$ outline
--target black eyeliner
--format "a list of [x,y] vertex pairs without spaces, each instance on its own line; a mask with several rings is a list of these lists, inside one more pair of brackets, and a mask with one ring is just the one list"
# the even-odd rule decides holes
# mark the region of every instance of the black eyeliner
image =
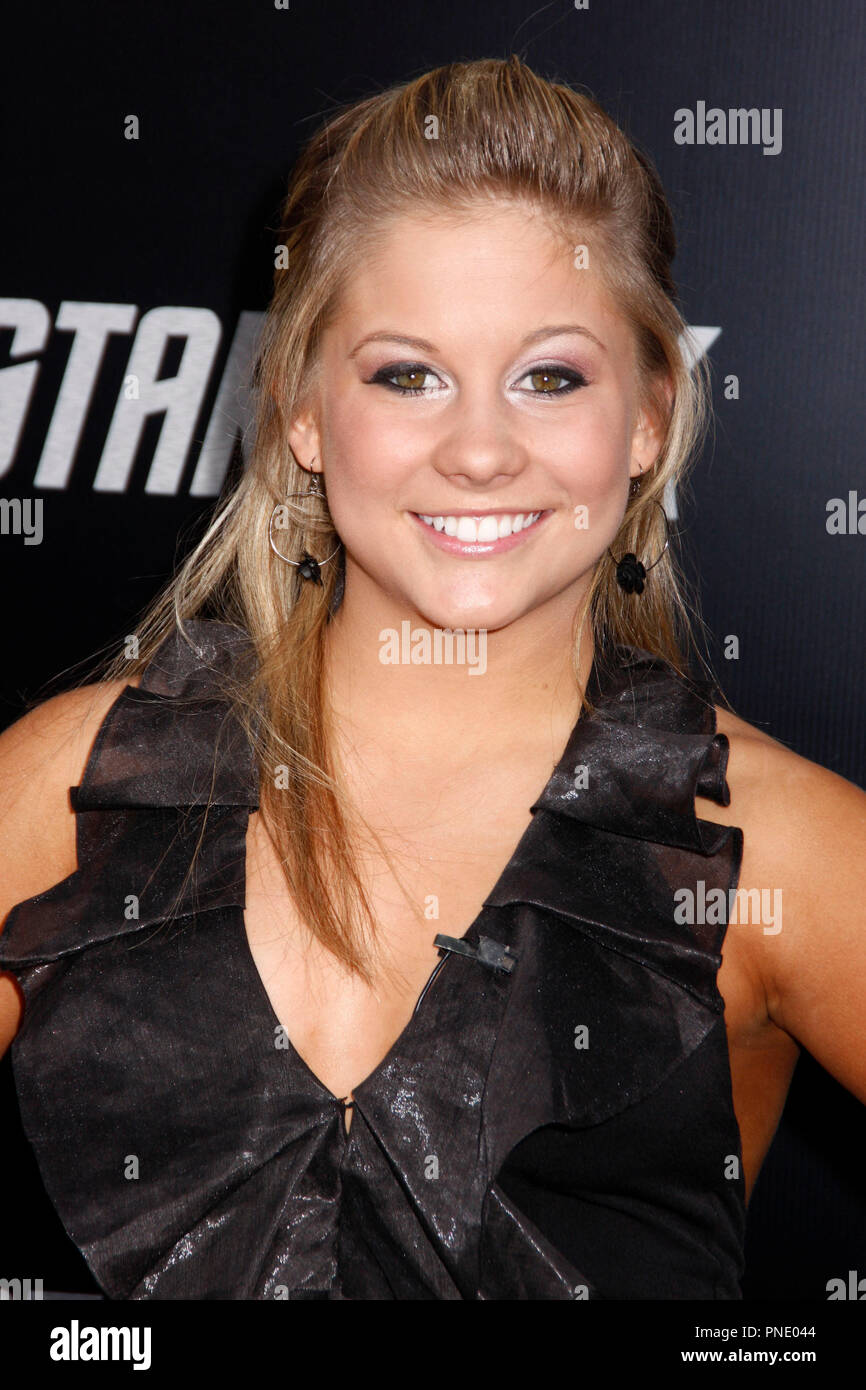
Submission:
[[[417,362],[385,364],[364,384],[380,384],[394,392],[406,396],[423,396],[428,394],[430,388],[409,388],[396,386],[389,378],[401,374],[417,373],[434,374],[429,367]],[[576,389],[590,384],[583,373],[567,367],[561,367],[550,363],[528,370],[523,376],[547,375],[559,377],[571,383],[568,387],[548,392],[527,392],[540,398],[570,395]]]

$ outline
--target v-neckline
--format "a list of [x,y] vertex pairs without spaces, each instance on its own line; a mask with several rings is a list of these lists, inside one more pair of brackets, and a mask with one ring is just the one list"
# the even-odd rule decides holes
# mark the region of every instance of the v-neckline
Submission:
[[[413,1035],[422,1004],[435,980],[439,980],[454,952],[443,948],[443,957],[434,965],[417,998],[407,1022],[378,1064],[343,1097],[337,1097],[315,1073],[296,1048],[287,1029],[278,1016],[252,952],[245,921],[246,886],[244,904],[236,906],[233,911],[240,938],[240,953],[252,985],[270,1018],[272,1031],[280,1030],[285,1040],[284,1051],[287,1063],[302,1071],[323,1098],[339,1107],[349,1097],[354,1101],[364,1089],[373,1085]],[[477,915],[461,937],[453,939],[478,946],[480,929],[491,904],[515,862],[525,851],[532,835],[537,833],[538,813],[535,812],[523,831],[495,883],[486,896]],[[570,757],[578,732],[587,717],[582,707],[555,767],[531,806],[537,806],[556,780]],[[586,688],[595,704],[600,694],[602,652],[596,645]],[[243,838],[241,879],[247,885],[248,854],[245,834]],[[350,1141],[354,1123],[347,1132],[341,1115],[341,1130],[346,1143]],[[251,813],[254,806],[247,807],[247,824]]]

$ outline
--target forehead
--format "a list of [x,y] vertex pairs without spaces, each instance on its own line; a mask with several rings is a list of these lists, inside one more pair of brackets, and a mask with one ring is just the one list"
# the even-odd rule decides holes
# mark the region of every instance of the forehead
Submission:
[[589,243],[589,268],[574,264],[580,237],[566,238],[538,208],[502,201],[461,212],[429,210],[397,215],[368,232],[355,254],[331,328],[340,341],[385,327],[437,342],[522,335],[546,323],[583,322],[613,353],[630,351],[629,329],[593,267],[594,243]]

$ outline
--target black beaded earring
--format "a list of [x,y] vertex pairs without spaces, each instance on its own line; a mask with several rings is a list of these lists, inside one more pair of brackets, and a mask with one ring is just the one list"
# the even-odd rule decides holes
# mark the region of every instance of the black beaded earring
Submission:
[[[645,587],[644,582],[648,573],[662,558],[669,545],[670,539],[670,528],[666,512],[661,504],[656,499],[652,499],[654,504],[660,508],[665,521],[666,539],[660,555],[646,567],[637,558],[633,552],[628,552],[617,561],[609,547],[608,552],[616,565],[616,576],[618,584],[627,593],[642,593]],[[641,484],[640,476],[632,480],[630,487],[630,496],[639,495]]]
[[[285,562],[297,567],[301,579],[315,583],[322,587],[320,568],[339,552],[341,541],[331,553],[320,561],[304,550],[300,560],[293,560],[281,553],[274,544],[272,529],[277,506],[272,509],[269,524],[269,544],[274,553]],[[327,504],[325,495],[321,489],[317,473],[312,470],[313,459],[310,468],[310,481],[306,493],[288,493],[286,499],[286,503],[295,498],[312,498]],[[325,517],[313,518],[301,507],[297,509],[303,514],[298,523],[306,530],[310,521],[315,520],[322,524]]]

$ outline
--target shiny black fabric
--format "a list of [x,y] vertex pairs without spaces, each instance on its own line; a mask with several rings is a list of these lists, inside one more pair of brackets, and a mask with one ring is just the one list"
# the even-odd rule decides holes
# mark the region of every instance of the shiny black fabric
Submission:
[[[138,688],[126,687],[107,714],[74,799],[80,868],[67,879],[13,909],[0,940],[0,966],[17,973],[27,1009],[11,1053],[23,1120],[48,1192],[103,1290],[113,1299],[740,1299],[745,1209],[723,1011],[716,980],[729,899],[717,924],[678,924],[674,892],[737,888],[743,832],[696,818],[695,793],[727,806],[727,738],[716,732],[711,686],[682,680],[663,662],[632,646],[597,653],[589,683],[597,714],[580,719],[511,859],[463,940],[472,948],[486,938],[509,948],[512,970],[446,949],[405,1029],[376,1070],[356,1089],[352,1128],[346,1136],[340,1103],[287,1045],[251,955],[244,928],[245,832],[259,792],[249,745],[209,682],[208,667],[234,661],[246,638],[224,624],[199,619],[186,625],[196,649],[176,634],[161,647]],[[203,845],[196,875],[186,873],[199,837]],[[138,1177],[126,1177],[130,1155],[138,1159]]]

